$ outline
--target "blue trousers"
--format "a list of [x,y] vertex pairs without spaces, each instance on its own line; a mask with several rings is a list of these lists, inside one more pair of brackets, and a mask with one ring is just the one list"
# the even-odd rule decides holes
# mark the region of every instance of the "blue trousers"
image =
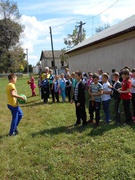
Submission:
[[109,109],[110,99],[109,100],[103,101],[102,100],[103,109],[105,114],[105,118],[107,123],[110,122],[110,113]]
[[62,101],[65,102],[66,95],[65,94],[65,90],[63,91],[61,90]]
[[15,107],[11,106],[12,105],[7,105],[9,109],[10,110],[12,115],[12,119],[10,129],[9,135],[11,135],[17,130],[17,126],[18,126],[21,119],[22,119],[23,113],[20,107],[19,106]]

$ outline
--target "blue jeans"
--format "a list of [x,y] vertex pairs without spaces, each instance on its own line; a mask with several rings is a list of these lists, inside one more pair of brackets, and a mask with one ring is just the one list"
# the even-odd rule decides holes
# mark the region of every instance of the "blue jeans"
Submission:
[[102,102],[103,108],[105,115],[106,122],[109,123],[110,121],[110,113],[109,109],[110,99],[109,100],[103,101]]
[[66,95],[65,94],[65,88],[64,91],[60,89],[61,91],[62,101],[65,102]]
[[12,115],[12,119],[10,129],[9,135],[11,135],[17,130],[17,126],[18,126],[21,119],[22,119],[23,113],[20,107],[19,106],[15,107],[11,106],[12,105],[7,105],[9,109],[10,110]]

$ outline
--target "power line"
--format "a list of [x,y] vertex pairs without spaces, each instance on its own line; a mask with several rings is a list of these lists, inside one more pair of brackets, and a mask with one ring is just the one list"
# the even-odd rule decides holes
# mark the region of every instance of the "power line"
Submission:
[[100,13],[87,19],[83,19],[85,20],[89,20],[98,16],[102,14],[112,7],[117,3],[118,3],[119,0],[116,1],[116,2],[111,5],[106,9]]
[[[56,28],[60,26],[62,26],[73,20],[78,20],[80,19],[76,19],[75,17],[67,21],[66,22],[61,24],[57,26],[54,26],[52,29]],[[86,12],[94,8],[103,2],[105,1],[103,0],[101,1],[92,7],[90,8],[85,11]]]
[[[93,19],[98,16],[102,14],[108,10],[108,9],[112,8],[115,4],[119,2],[119,0],[116,1],[112,4],[106,9],[98,14],[89,18],[83,19],[87,21],[88,20]],[[59,28],[57,27],[62,26],[68,23],[73,20],[79,20],[75,18],[73,18],[57,26],[55,26],[51,29]],[[105,1],[101,1],[92,7],[86,10],[86,12],[96,7],[103,2]],[[49,32],[45,37],[44,39],[45,39],[49,36]],[[39,47],[41,45],[40,43]]]

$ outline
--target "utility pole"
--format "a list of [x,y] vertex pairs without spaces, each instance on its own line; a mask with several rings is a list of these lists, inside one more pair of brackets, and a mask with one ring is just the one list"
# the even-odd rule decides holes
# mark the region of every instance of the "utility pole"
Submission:
[[28,55],[28,49],[26,49],[27,61],[27,73],[29,76],[29,68]]
[[[77,43],[82,42],[82,26],[86,24],[87,23],[82,23],[82,21],[80,21],[78,26],[76,26],[80,28],[79,29],[78,34]],[[77,23],[78,23],[78,22],[77,21]]]
[[52,31],[51,27],[49,27],[50,31],[51,43],[52,51],[53,63],[55,75],[56,75],[56,71],[55,60],[54,55],[53,42],[52,35]]

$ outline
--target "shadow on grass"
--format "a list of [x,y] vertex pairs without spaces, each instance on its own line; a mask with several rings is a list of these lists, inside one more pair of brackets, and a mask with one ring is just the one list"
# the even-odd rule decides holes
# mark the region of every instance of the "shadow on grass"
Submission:
[[40,101],[39,103],[39,100],[35,100],[35,101],[28,102],[25,104],[20,106],[23,107],[32,107],[44,104],[44,103]]
[[32,133],[32,137],[38,136],[39,135],[43,135],[43,136],[47,134],[52,136],[55,135],[63,133],[68,134],[70,134],[76,132],[80,132],[80,133],[84,131],[85,131],[86,128],[88,128],[88,126],[82,126],[74,127],[74,125],[70,125],[72,126],[63,126],[54,128],[46,129],[43,130],[35,133]]
[[115,124],[104,124],[100,125],[100,126],[95,128],[95,126],[88,135],[91,136],[99,136],[103,135],[106,131],[109,131],[116,128],[121,127],[123,126],[119,126]]
[[100,136],[104,134],[104,133],[113,129],[120,128],[124,128],[128,126],[133,129],[135,130],[135,124],[134,123],[130,123],[132,124],[130,125],[123,126],[122,124],[120,125],[119,125],[112,123],[110,124],[103,124],[100,126],[96,128],[93,128],[89,134],[87,135],[92,136]]

